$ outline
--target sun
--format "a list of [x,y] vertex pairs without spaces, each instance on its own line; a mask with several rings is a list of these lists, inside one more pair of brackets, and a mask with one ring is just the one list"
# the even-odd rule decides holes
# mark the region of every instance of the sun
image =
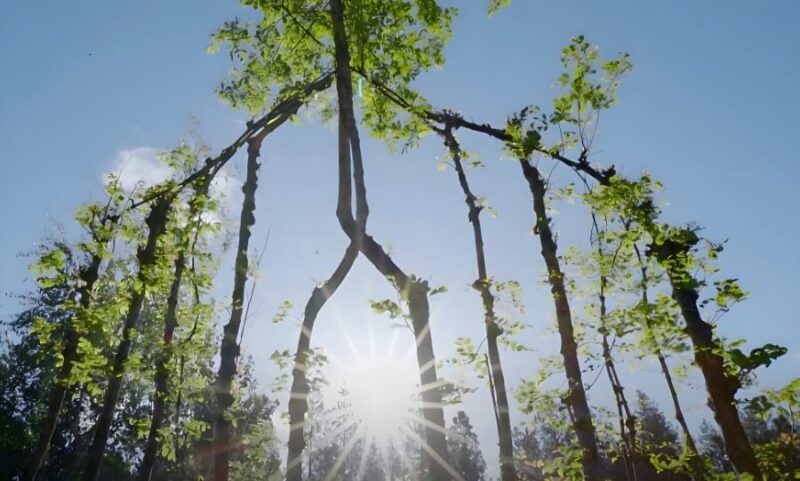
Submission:
[[337,375],[341,384],[344,408],[348,417],[360,426],[365,437],[376,444],[384,446],[403,437],[411,425],[418,403],[418,384],[415,358],[406,354],[398,354],[394,348],[395,343],[391,342],[387,349],[380,350],[372,349],[365,353],[351,347],[349,358],[335,360]]
[[413,415],[417,393],[414,374],[400,359],[386,356],[367,356],[350,362],[346,368],[347,378],[345,385],[346,394],[345,398],[351,415],[365,428],[365,435],[376,438],[376,441],[386,441],[401,435],[408,424],[408,418]]
[[414,336],[399,329],[393,329],[389,337],[382,333],[377,338],[373,335],[372,322],[367,322],[365,328],[356,335],[342,322],[339,332],[338,352],[327,352],[327,382],[324,387],[324,398],[336,400],[335,407],[323,412],[322,417],[333,422],[316,446],[328,446],[337,442],[338,452],[335,463],[329,467],[323,481],[334,481],[342,469],[355,469],[346,465],[352,452],[359,452],[360,459],[356,468],[356,479],[363,479],[369,464],[378,457],[383,465],[403,466],[413,479],[420,479],[413,475],[419,469],[421,460],[426,459],[425,463],[436,463],[444,467],[454,480],[464,481],[462,476],[427,444],[425,432],[432,429],[421,414],[422,404]]

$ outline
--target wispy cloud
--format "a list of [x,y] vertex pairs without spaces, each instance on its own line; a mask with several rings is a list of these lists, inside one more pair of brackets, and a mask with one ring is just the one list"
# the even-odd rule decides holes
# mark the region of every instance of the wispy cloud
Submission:
[[[135,148],[120,150],[101,177],[104,183],[110,175],[118,176],[122,189],[128,194],[145,189],[164,181],[174,174],[171,168],[166,165],[157,158],[164,150],[148,146],[140,146]],[[226,224],[229,214],[228,209],[231,202],[237,200],[241,195],[238,190],[238,182],[229,169],[222,169],[216,176],[211,184],[209,193],[212,197],[222,201],[219,211],[212,213],[204,213],[205,222]]]
[[136,189],[154,185],[167,179],[171,174],[170,168],[157,160],[156,156],[162,151],[152,147],[143,146],[119,151],[110,170],[103,175],[103,181],[110,175],[115,175],[119,176],[121,187],[127,192],[131,192]]
[[[121,187],[127,192],[152,186],[169,178],[173,172],[169,167],[157,159],[157,155],[165,151],[147,145],[119,151],[113,161],[111,167],[102,175],[104,182],[109,175],[119,176]],[[229,199],[236,194],[237,181],[225,170],[221,170],[211,184],[210,191],[211,197]]]

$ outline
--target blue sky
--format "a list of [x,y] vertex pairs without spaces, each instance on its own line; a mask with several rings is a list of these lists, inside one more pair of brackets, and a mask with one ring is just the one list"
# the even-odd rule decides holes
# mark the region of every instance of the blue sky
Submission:
[[[616,1],[540,2],[517,0],[506,10],[487,20],[483,1],[461,1],[445,68],[425,75],[417,85],[433,104],[460,110],[469,116],[501,125],[505,115],[531,102],[548,107],[559,70],[558,53],[572,35],[583,34],[608,57],[627,50],[635,66],[620,92],[621,102],[603,117],[594,159],[632,176],[646,169],[666,184],[667,218],[675,222],[699,221],[710,238],[730,239],[721,261],[726,276],[739,278],[752,297],[721,320],[720,332],[732,338],[746,338],[750,347],[772,341],[788,346],[791,353],[761,374],[760,385],[777,386],[800,373],[800,330],[794,301],[800,289],[800,255],[795,247],[800,234],[797,148],[790,141],[798,136],[800,103],[800,4],[794,1],[656,2]],[[237,137],[247,116],[219,102],[212,91],[231,66],[226,55],[206,55],[210,33],[225,20],[245,15],[235,1],[49,2],[6,2],[0,20],[0,143],[2,147],[0,259],[0,292],[17,293],[27,290],[27,259],[19,257],[59,223],[67,225],[74,208],[99,194],[99,179],[125,155],[175,146],[198,118],[200,134],[216,151]],[[274,326],[270,318],[284,298],[296,304],[291,319],[296,319],[315,281],[327,277],[347,244],[335,221],[335,129],[313,120],[281,129],[264,144],[254,244],[259,246],[271,232],[245,341],[266,387],[273,372],[268,354],[295,345],[295,323]],[[452,171],[438,172],[436,159],[444,150],[433,136],[405,155],[390,155],[382,145],[367,141],[365,153],[373,235],[390,247],[402,267],[451,290],[433,303],[433,334],[439,356],[452,354],[456,335],[482,336],[480,305],[469,284],[475,276],[470,231],[460,191]],[[533,219],[527,190],[514,164],[501,159],[496,143],[462,131],[462,146],[478,154],[488,167],[469,172],[473,190],[488,197],[500,216],[484,220],[490,272],[499,278],[521,281],[528,309],[521,319],[532,326],[522,337],[536,352],[504,355],[511,386],[532,373],[540,356],[557,352],[557,341],[550,333],[553,306],[542,280],[538,241],[527,234]],[[347,357],[349,349],[340,336],[343,327],[364,350],[368,328],[380,350],[392,335],[387,321],[371,315],[366,300],[393,296],[390,287],[361,259],[352,274],[319,319],[316,340],[336,356]],[[496,442],[485,388],[465,403],[490,459]],[[555,220],[562,244],[585,243],[588,220],[584,211],[564,208]],[[690,378],[682,392],[695,421],[708,414],[696,378]],[[661,380],[641,365],[631,378],[663,400]],[[235,192],[243,170],[241,157],[228,173]],[[3,298],[0,315],[7,316],[17,310],[13,300]],[[606,395],[601,387],[590,393],[594,404],[604,404]],[[221,271],[223,287],[231,275],[228,264]],[[558,170],[556,180],[568,180],[568,172]]]

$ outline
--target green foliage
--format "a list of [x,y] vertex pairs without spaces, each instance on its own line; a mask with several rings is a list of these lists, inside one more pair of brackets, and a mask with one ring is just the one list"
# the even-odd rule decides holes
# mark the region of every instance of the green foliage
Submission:
[[370,306],[375,313],[379,314],[388,315],[390,319],[394,320],[400,318],[404,318],[405,314],[399,304],[389,299],[385,299],[378,301],[370,301]]
[[[455,9],[442,7],[434,0],[354,0],[347,4],[346,31],[351,49],[352,68],[365,82],[361,82],[361,106],[364,123],[376,137],[386,140],[390,146],[402,141],[411,145],[429,129],[418,115],[410,115],[381,94],[386,88],[396,93],[409,107],[423,108],[424,102],[409,85],[422,71],[444,64],[443,50],[450,36]],[[244,108],[255,114],[273,99],[281,99],[296,92],[299,87],[332,70],[334,62],[331,21],[326,2],[310,3],[298,0],[272,0],[260,1],[242,0],[242,5],[255,9],[261,17],[258,22],[251,24],[236,20],[225,23],[213,36],[211,51],[216,51],[223,45],[228,46],[230,57],[238,64],[228,80],[220,85],[218,92],[222,99],[237,108]],[[318,106],[324,118],[331,118],[336,108],[320,95]]]
[[490,16],[495,14],[501,9],[510,5],[512,0],[490,0],[489,2],[488,13]]
[[730,349],[727,353],[728,358],[734,365],[740,369],[740,376],[744,376],[756,369],[763,366],[768,367],[773,361],[786,354],[788,351],[785,347],[776,345],[771,343],[768,343],[760,347],[752,349],[749,355],[737,348]]
[[714,285],[717,291],[714,300],[721,310],[727,311],[732,304],[740,302],[747,298],[748,293],[741,288],[737,279],[725,279],[721,281],[715,281]]
[[638,442],[643,453],[663,459],[668,458],[675,458],[679,455],[678,444],[678,435],[671,423],[668,422],[665,415],[651,398],[641,391],[637,390],[636,408],[635,415],[637,426]]
[[506,120],[505,131],[509,137],[509,141],[506,142],[506,146],[515,159],[527,159],[536,151],[542,150],[542,134],[548,127],[547,119],[546,115],[540,115],[540,111],[538,107],[534,106],[528,106],[515,113]]
[[[535,442],[536,449],[528,452],[517,460],[518,464],[527,467],[520,473],[532,473],[535,479],[574,481],[583,480],[582,454],[575,437],[571,422],[568,418],[564,392],[560,390],[544,390],[541,383],[526,381],[520,385],[516,393],[517,400],[523,413],[533,414],[532,425],[534,429],[533,433],[528,435],[527,443]],[[541,478],[536,477],[540,472]],[[518,438],[517,443],[523,441]]]
[[275,324],[283,322],[288,316],[293,306],[292,302],[285,300],[279,305],[278,312],[274,315],[273,319],[273,323]]
[[468,416],[464,411],[459,410],[454,418],[452,423],[448,429],[447,436],[448,451],[453,468],[461,475],[464,481],[481,481],[485,480],[486,465],[480,447],[478,439]]
[[572,37],[570,44],[562,50],[561,61],[565,69],[557,81],[565,92],[553,99],[554,112],[549,121],[553,124],[563,124],[576,128],[576,134],[584,150],[589,150],[595,134],[599,117],[599,112],[612,106],[616,100],[616,92],[620,85],[622,75],[632,68],[628,54],[623,54],[612,60],[602,60],[599,56],[597,48],[589,44],[583,36]]

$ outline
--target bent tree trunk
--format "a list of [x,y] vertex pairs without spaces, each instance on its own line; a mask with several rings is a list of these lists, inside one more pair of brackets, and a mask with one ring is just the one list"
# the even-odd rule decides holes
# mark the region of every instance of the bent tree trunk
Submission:
[[349,272],[358,254],[356,243],[350,243],[335,271],[327,281],[320,286],[315,287],[305,307],[304,316],[295,357],[289,405],[290,430],[288,444],[287,468],[286,477],[287,481],[302,481],[303,468],[302,461],[303,452],[306,445],[304,434],[305,418],[308,408],[307,398],[310,390],[306,376],[307,362],[310,352],[310,345],[312,333],[317,316],[329,298],[333,295]]
[[[67,321],[62,352],[62,364],[53,385],[48,399],[47,412],[36,444],[26,463],[22,476],[20,481],[33,481],[36,477],[45,457],[58,422],[60,414],[64,404],[74,363],[77,359],[80,334],[75,330],[74,317]],[[99,271],[102,261],[101,253],[94,253],[89,262],[80,272],[79,277],[82,282],[82,286],[78,289],[79,297],[79,307],[81,311],[89,308],[94,285],[99,277]],[[106,216],[103,223],[108,222],[112,224],[116,224],[117,218]],[[108,242],[108,238],[104,238],[97,244],[102,249]]]
[[239,353],[239,346],[237,342],[243,314],[245,287],[248,271],[248,255],[251,227],[255,222],[255,195],[257,187],[257,173],[259,166],[258,160],[261,144],[267,131],[263,130],[260,134],[250,139],[248,147],[248,156],[245,181],[242,189],[244,196],[240,217],[230,320],[224,327],[220,350],[220,364],[215,389],[216,403],[214,425],[214,437],[212,449],[213,461],[213,481],[228,481],[229,455],[232,449],[232,424],[226,416],[227,411],[233,403],[233,396],[231,392],[232,383],[237,371],[237,361]]
[[145,245],[139,248],[137,254],[138,269],[137,284],[132,291],[121,335],[121,340],[116,353],[104,397],[103,405],[95,425],[95,433],[87,455],[87,465],[83,481],[95,481],[98,477],[116,407],[119,397],[123,378],[132,343],[134,332],[138,324],[146,293],[146,288],[150,281],[151,270],[156,262],[156,253],[158,241],[165,229],[173,196],[164,196],[156,199],[146,220],[149,231]]
[[548,278],[555,306],[556,318],[561,341],[561,349],[569,390],[566,400],[572,415],[575,430],[582,453],[584,474],[589,481],[599,480],[601,476],[601,467],[595,430],[583,383],[576,342],[574,336],[571,313],[562,273],[557,256],[557,246],[554,240],[546,210],[545,183],[538,170],[525,159],[520,159],[520,165],[533,197],[533,205],[536,218],[536,230],[540,239],[543,257],[548,271]]
[[472,225],[478,274],[478,278],[473,285],[480,294],[483,306],[490,371],[491,388],[497,404],[496,424],[499,442],[502,481],[515,481],[517,477],[513,459],[513,442],[510,417],[510,410],[498,345],[498,338],[503,329],[498,325],[494,309],[494,299],[487,271],[480,215],[482,208],[478,206],[477,199],[471,190],[461,160],[461,149],[449,126],[444,129],[445,144],[449,148],[455,167],[460,186],[465,196],[465,202],[468,208],[468,219]]
[[[407,303],[417,346],[417,357],[420,374],[420,388],[422,400],[422,412],[425,423],[426,444],[423,448],[426,454],[426,461],[432,481],[449,481],[451,468],[448,461],[441,390],[437,378],[433,345],[429,324],[428,283],[409,276],[400,269],[377,242],[365,232],[368,210],[360,145],[353,110],[352,80],[349,62],[350,58],[345,31],[343,6],[340,0],[330,0],[330,7],[336,58],[336,79],[339,110],[339,135],[338,154],[340,196],[337,214],[341,227],[358,249],[383,276],[390,280]],[[350,182],[351,148],[358,218],[354,220],[349,200]]]
[[702,319],[697,303],[699,295],[695,286],[696,282],[680,261],[699,240],[694,232],[685,229],[678,235],[667,239],[661,244],[651,244],[649,252],[666,268],[672,287],[672,296],[679,306],[686,324],[685,330],[693,345],[695,362],[700,368],[704,378],[709,398],[709,404],[722,433],[726,451],[731,462],[739,473],[747,473],[760,480],[762,476],[752,447],[743,428],[735,402],[735,396],[741,385],[739,379],[726,371],[723,358],[715,352],[721,347],[714,338],[713,327]]

